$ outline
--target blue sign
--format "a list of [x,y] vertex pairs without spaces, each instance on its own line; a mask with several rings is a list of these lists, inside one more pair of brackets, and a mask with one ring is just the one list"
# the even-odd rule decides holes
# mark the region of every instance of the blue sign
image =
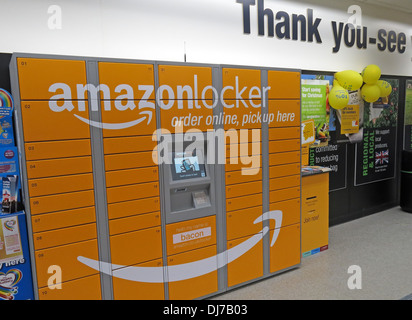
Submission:
[[26,219],[25,212],[22,211],[14,214],[0,215],[0,220],[1,224],[0,228],[0,300],[34,300],[29,247],[28,244]]

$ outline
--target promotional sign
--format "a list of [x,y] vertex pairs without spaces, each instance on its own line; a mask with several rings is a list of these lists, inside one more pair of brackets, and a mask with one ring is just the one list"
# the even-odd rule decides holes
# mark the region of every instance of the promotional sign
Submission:
[[305,120],[301,122],[301,143],[302,161],[302,165],[308,165],[308,158],[309,146],[315,142],[315,124],[313,119],[308,119],[310,120]]
[[1,219],[0,242],[0,258],[2,263],[9,262],[10,260],[22,258],[23,254],[20,236],[18,221],[17,217],[6,217]]
[[2,213],[13,213],[19,210],[18,205],[19,200],[20,178],[20,173],[18,157],[18,152],[17,147],[12,146],[8,147],[0,147],[0,185],[2,189],[1,203],[0,204]]
[[13,123],[13,99],[10,93],[4,89],[0,89],[0,190],[2,190],[2,195],[0,199],[1,213],[13,213],[18,210],[18,206],[20,183],[20,174],[17,148],[15,147]]
[[0,147],[7,146],[15,146],[14,135],[13,125],[12,118],[13,104],[13,100],[11,95],[8,91],[4,89],[0,89]]
[[28,244],[25,216],[25,212],[20,212],[15,214],[0,215],[0,300],[29,300],[34,298],[33,293],[31,270],[30,255]]
[[[330,168],[329,179],[329,185],[330,191],[338,190],[346,187],[346,157],[347,147],[343,144],[336,143],[336,138],[338,130],[342,127],[347,128],[352,127],[353,115],[351,106],[347,106],[342,110],[336,110],[329,106],[328,99],[328,95],[332,87],[334,77],[326,75],[302,75],[302,117],[309,120],[302,121],[302,161],[303,161],[307,144],[306,141],[310,141],[311,137],[309,133],[310,126],[310,119],[314,124],[313,133],[315,135],[314,142],[309,144],[305,164],[311,166],[320,166]],[[343,119],[338,115],[340,111],[343,115]],[[344,119],[344,126],[340,125],[342,121]]]
[[356,144],[355,175],[355,185],[370,183],[381,180],[395,178],[396,154],[397,122],[398,120],[399,80],[389,79],[383,79],[391,84],[393,90],[390,96],[379,98],[378,102],[370,103],[365,103],[364,110],[364,120],[363,139],[361,143]]
[[359,132],[359,105],[349,105],[342,109],[341,118],[341,133],[344,134],[356,133]]
[[346,178],[347,168],[347,144],[330,143],[326,146],[322,147],[309,148],[309,159],[308,166],[320,166],[330,168],[329,177],[329,185],[330,191],[334,191],[346,188],[347,184]]
[[6,90],[0,89],[0,189],[2,192],[0,206],[1,206],[0,217],[0,300],[22,300],[33,299],[33,287],[31,271],[30,253],[28,243],[28,238],[25,211],[19,211],[21,206],[19,202],[20,188],[20,173],[18,151],[15,146],[13,126],[13,114],[14,102],[12,96]]
[[412,150],[412,79],[408,79],[407,81],[406,79],[406,88],[405,105],[404,136],[404,149],[408,150]]
[[333,140],[339,143],[354,143],[361,142],[363,137],[364,116],[364,101],[362,100],[360,90],[354,91],[349,91],[349,101],[346,107],[342,108],[344,109],[334,110],[331,114],[330,124],[331,126],[331,132],[333,129]]
[[327,173],[312,173],[310,174],[305,173],[302,178],[302,257],[306,257],[328,249],[329,239],[329,177]]
[[320,80],[304,79],[309,76],[304,75],[302,81],[301,87],[302,95],[301,102],[302,100],[302,121],[313,119],[315,126],[315,140],[313,145],[318,146],[328,145],[327,144],[329,140],[329,118],[330,108],[328,102],[328,94],[330,90],[330,82],[327,80]]

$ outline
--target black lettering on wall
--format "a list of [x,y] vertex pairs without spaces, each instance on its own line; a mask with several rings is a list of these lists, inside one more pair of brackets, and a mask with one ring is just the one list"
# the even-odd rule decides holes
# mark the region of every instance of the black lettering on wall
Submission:
[[290,19],[288,13],[287,13],[283,11],[279,11],[276,15],[276,20],[281,20],[283,21],[279,21],[276,25],[276,36],[280,39],[290,39]]
[[242,4],[243,14],[243,32],[246,34],[250,34],[251,30],[250,13],[250,6],[255,5],[255,0],[236,0],[237,3],[241,3]]
[[258,0],[258,34],[262,36],[264,36],[265,32],[264,29],[265,21],[265,17],[267,18],[268,32],[268,36],[273,38],[274,34],[274,15],[272,10],[268,8],[264,8],[264,0]]

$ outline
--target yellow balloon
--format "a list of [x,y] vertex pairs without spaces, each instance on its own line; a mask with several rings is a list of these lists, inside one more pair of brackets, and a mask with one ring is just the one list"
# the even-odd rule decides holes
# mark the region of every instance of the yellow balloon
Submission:
[[348,91],[341,86],[339,84],[336,80],[333,83],[333,87],[329,94],[329,105],[335,109],[342,109],[347,106],[347,105],[349,101],[349,95]]
[[361,74],[363,78],[363,81],[367,84],[376,84],[376,83],[379,79],[381,75],[381,71],[379,67],[376,65],[371,64],[364,68]]
[[363,83],[363,79],[361,75],[357,72],[352,70],[348,70],[344,71],[338,72],[335,74],[335,78],[344,89],[351,91],[355,91],[361,88],[361,87]]
[[378,80],[377,82],[377,86],[379,87],[381,94],[380,92],[380,97],[386,97],[390,95],[392,91],[392,88],[390,84],[386,81],[382,80]]
[[378,100],[380,96],[381,92],[381,91],[378,85],[374,84],[370,85],[371,84],[364,84],[361,90],[361,95],[363,99],[367,102],[374,102]]

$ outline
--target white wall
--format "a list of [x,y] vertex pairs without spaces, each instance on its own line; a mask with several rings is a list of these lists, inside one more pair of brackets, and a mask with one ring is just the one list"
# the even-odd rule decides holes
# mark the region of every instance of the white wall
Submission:
[[[293,1],[265,0],[265,6],[271,8],[275,13],[280,10],[293,14],[306,14],[307,7],[313,9],[314,18],[322,18],[319,29],[322,40],[322,44],[258,36],[256,5],[251,9],[251,35],[243,35],[242,5],[233,0],[30,0],[0,0],[2,40],[0,44],[0,52],[22,52],[156,60],[184,61],[184,43],[186,43],[187,62],[250,65],[332,71],[337,71],[349,69],[360,71],[368,64],[376,64],[380,66],[383,74],[412,76],[412,32],[411,15],[376,7],[353,1]],[[368,28],[368,37],[376,37],[378,29],[393,30],[397,33],[406,33],[406,50],[404,54],[396,53],[382,52],[370,44],[365,51],[355,47],[349,48],[342,44],[339,53],[331,53],[334,46],[331,21],[346,22],[350,16],[346,9],[353,4],[360,5],[363,13],[362,24]],[[49,29],[51,15],[47,9],[53,5],[58,5],[62,10],[62,22],[61,29]]]

